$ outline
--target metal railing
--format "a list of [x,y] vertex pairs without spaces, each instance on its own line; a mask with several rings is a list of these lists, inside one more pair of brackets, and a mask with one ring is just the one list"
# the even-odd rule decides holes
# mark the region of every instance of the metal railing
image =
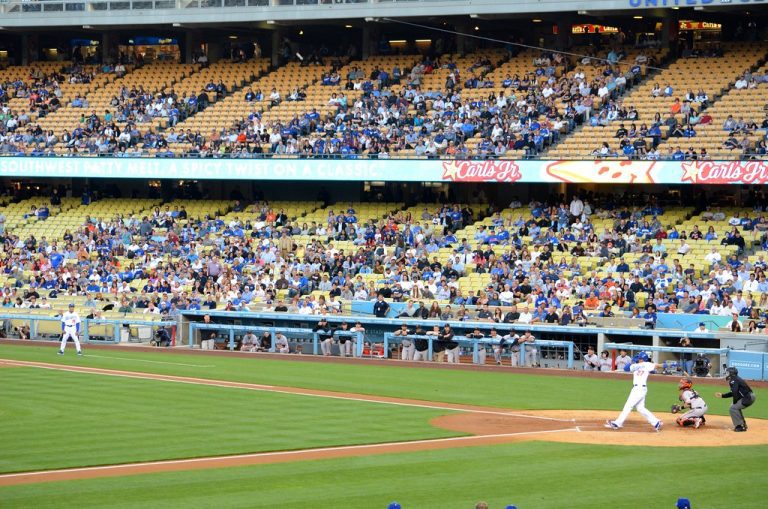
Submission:
[[[553,155],[547,153],[518,156],[475,156],[459,157],[442,155],[438,157],[420,156],[409,154],[389,153],[385,156],[374,154],[287,154],[262,153],[228,154],[212,153],[208,155],[192,152],[173,153],[169,152],[159,152],[155,149],[143,150],[139,153],[127,153],[123,155],[116,153],[101,153],[85,154],[81,152],[69,154],[55,154],[51,152],[23,153],[16,153],[0,152],[0,158],[20,157],[25,158],[76,158],[83,159],[106,158],[145,159],[195,159],[218,160],[246,159],[251,160],[349,160],[372,161],[404,160],[467,161],[523,161],[527,160],[542,161],[644,161],[644,159],[624,157],[599,157],[586,153],[560,153]],[[719,157],[715,161],[739,161],[758,160],[763,161],[768,159],[768,155],[745,154],[740,153],[726,159]],[[673,158],[661,157],[656,161],[675,161]]]
[[[110,342],[121,343],[121,333],[125,328],[136,327],[149,327],[153,329],[163,327],[175,327],[179,323],[168,320],[141,320],[126,316],[125,318],[84,318],[81,322],[80,340],[86,344],[94,338],[98,337]],[[14,333],[13,328],[21,324],[29,325],[29,338],[38,339],[44,336],[54,337],[60,335],[60,329],[61,317],[42,314],[3,313],[0,316],[0,322],[3,322],[7,335]]]
[[[320,333],[308,328],[294,327],[256,326],[229,324],[219,324],[195,322],[189,322],[188,345],[192,349],[197,343],[197,331],[208,330],[217,333],[220,339],[224,339],[228,350],[233,351],[236,347],[236,333],[255,332],[268,332],[272,340],[268,352],[276,353],[276,343],[275,339],[278,332],[285,334],[291,341],[300,337],[307,338],[312,344],[312,355],[319,355],[319,337]],[[355,338],[356,357],[362,356],[364,339],[364,334],[360,332],[335,330],[332,335],[336,338],[342,336]]]
[[[519,354],[521,365],[524,365],[524,361],[527,357],[526,348],[532,348],[550,347],[557,348],[565,348],[568,353],[566,357],[567,369],[572,369],[574,361],[574,345],[573,341],[541,340],[537,339],[529,343],[522,343],[518,345],[520,349]],[[404,336],[391,333],[385,333],[383,338],[384,352],[384,356],[388,358],[390,344],[394,343],[398,344],[405,340],[422,339],[426,341],[428,345],[427,354],[427,361],[433,361],[433,349],[434,343],[438,338],[432,335],[410,335]],[[500,340],[495,340],[489,337],[483,338],[470,338],[458,335],[451,339],[461,346],[470,349],[472,353],[473,363],[479,364],[479,350],[491,346],[497,346],[501,344]]]
[[257,7],[289,7],[318,5],[329,9],[335,6],[347,6],[351,4],[367,4],[405,2],[409,3],[431,1],[435,0],[116,0],[112,1],[98,0],[46,0],[26,1],[12,0],[0,2],[0,13],[11,14],[66,12],[130,11],[162,10],[175,9],[179,10]]

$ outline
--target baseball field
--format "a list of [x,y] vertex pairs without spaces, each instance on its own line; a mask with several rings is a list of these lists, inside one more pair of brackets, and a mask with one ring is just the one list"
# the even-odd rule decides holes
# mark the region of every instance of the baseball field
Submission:
[[764,478],[768,461],[768,389],[756,388],[757,403],[745,412],[750,428],[746,434],[729,431],[728,402],[712,395],[728,387],[720,380],[695,385],[711,407],[707,424],[698,430],[676,427],[668,407],[677,401],[676,377],[657,377],[650,380],[648,405],[667,425],[658,434],[634,412],[622,431],[605,430],[603,420],[617,416],[631,387],[627,375],[582,376],[576,373],[500,369],[474,370],[410,365],[385,361],[342,362],[254,355],[105,348],[87,348],[85,356],[58,356],[54,345],[0,343],[0,507],[199,508],[384,508],[394,500],[406,508],[472,508],[479,499],[498,509],[514,503],[519,509],[560,508],[672,508],[680,496],[691,498],[694,508],[764,508],[768,493]]

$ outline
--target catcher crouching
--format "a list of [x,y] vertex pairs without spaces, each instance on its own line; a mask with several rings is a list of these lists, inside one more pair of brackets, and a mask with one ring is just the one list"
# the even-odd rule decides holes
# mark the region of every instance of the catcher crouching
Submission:
[[679,399],[682,404],[676,404],[671,407],[671,412],[675,414],[688,409],[683,415],[677,417],[676,421],[679,426],[684,427],[692,426],[697,429],[706,422],[705,415],[708,409],[706,402],[701,397],[692,387],[693,384],[691,378],[683,378],[679,381],[678,388],[681,392]]

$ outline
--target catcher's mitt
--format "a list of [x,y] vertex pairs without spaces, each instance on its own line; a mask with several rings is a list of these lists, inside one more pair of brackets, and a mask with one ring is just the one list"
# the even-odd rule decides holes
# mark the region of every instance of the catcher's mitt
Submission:
[[681,411],[681,406],[676,404],[671,406],[671,413],[675,414]]

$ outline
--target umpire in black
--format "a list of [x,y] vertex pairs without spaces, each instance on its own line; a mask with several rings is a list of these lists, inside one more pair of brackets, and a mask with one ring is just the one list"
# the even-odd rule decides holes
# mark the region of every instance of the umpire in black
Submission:
[[743,432],[747,431],[747,426],[743,415],[742,410],[752,405],[756,399],[754,393],[747,383],[742,378],[738,376],[738,369],[734,367],[730,367],[726,369],[726,378],[730,387],[730,392],[726,393],[716,392],[715,396],[721,398],[733,397],[733,403],[730,407],[730,414],[734,427],[734,432]]

